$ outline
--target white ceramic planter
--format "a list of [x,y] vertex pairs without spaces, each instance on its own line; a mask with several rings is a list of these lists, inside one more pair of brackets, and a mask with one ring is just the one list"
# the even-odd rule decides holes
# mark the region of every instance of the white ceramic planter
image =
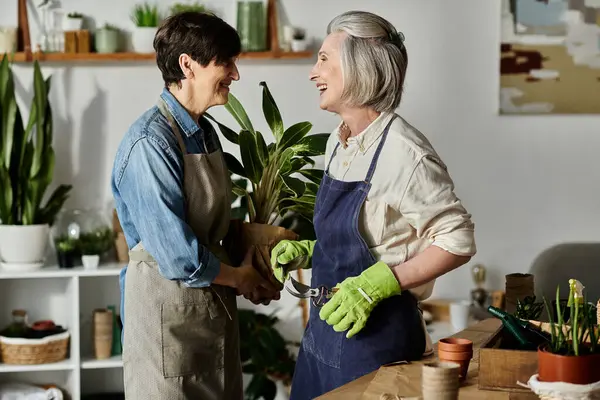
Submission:
[[153,43],[155,35],[157,31],[157,27],[135,27],[132,32],[132,44],[134,52],[139,53],[153,53],[154,51]]
[[82,255],[82,262],[84,269],[94,269],[98,268],[100,259],[100,255]]
[[64,21],[63,22],[63,29],[66,31],[72,31],[79,30],[82,28],[83,22],[83,18],[73,18],[65,17]]
[[293,39],[291,43],[291,48],[293,52],[299,52],[306,51],[308,46],[308,40],[306,39],[299,40],[295,39]]
[[0,260],[4,268],[23,269],[34,269],[41,268],[44,264],[49,243],[49,235],[50,229],[48,224],[42,225],[0,225]]
[[10,54],[16,52],[17,42],[17,27],[0,27],[0,55],[3,55],[5,53]]

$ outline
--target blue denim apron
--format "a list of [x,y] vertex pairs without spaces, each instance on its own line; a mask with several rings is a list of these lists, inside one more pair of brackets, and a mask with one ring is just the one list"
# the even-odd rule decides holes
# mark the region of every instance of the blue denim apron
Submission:
[[[421,358],[425,349],[426,341],[417,300],[410,292],[406,291],[399,295],[381,301],[373,310],[364,329],[350,339],[345,339],[346,332],[339,333],[319,317],[319,309],[311,305],[309,320],[303,338],[292,383],[291,400],[305,400],[312,399],[373,371],[386,364],[403,360],[416,360]],[[317,240],[312,259],[312,286],[325,285],[330,288],[350,277],[357,276],[377,262],[359,232],[358,221],[360,212],[371,186],[370,182],[386,139],[393,117],[384,131],[364,181],[346,182],[333,179],[329,176],[330,160],[318,191],[315,205],[314,224]],[[339,142],[330,158],[333,159],[339,146]]]

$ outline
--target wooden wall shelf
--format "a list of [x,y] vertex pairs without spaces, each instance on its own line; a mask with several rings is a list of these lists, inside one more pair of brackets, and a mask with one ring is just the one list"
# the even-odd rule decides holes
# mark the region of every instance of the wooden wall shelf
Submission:
[[[24,52],[15,53],[14,58],[9,55],[9,59],[16,63],[24,63],[36,61],[43,62],[73,63],[78,62],[103,62],[107,63],[120,62],[130,62],[155,61],[155,53],[137,53],[125,52],[105,54],[103,53],[32,53],[29,60]],[[312,57],[313,53],[309,51],[301,52],[274,52],[268,51],[266,52],[249,52],[240,54],[240,59],[253,59],[257,60],[280,59],[307,59]]]

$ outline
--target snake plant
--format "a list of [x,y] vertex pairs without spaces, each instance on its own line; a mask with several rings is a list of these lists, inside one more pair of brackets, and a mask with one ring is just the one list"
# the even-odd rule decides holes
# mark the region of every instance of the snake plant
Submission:
[[24,125],[16,98],[13,73],[6,54],[0,64],[0,223],[6,225],[17,225],[52,224],[67,198],[71,189],[71,185],[60,185],[43,205],[43,197],[53,178],[55,162],[55,154],[52,146],[53,136],[52,111],[48,97],[51,82],[50,77],[44,80],[39,64],[35,61],[33,70],[34,76],[33,82],[34,92],[27,125]]
[[313,157],[324,155],[328,134],[308,134],[312,127],[311,122],[299,122],[285,128],[280,111],[266,83],[261,81],[262,93],[262,107],[264,116],[275,139],[273,143],[267,144],[261,132],[255,129],[243,106],[233,94],[229,93],[229,101],[225,107],[242,128],[238,133],[208,115],[217,125],[226,139],[240,147],[241,162],[230,153],[224,153],[230,173],[248,179],[251,190],[233,181],[233,190],[235,195],[244,197],[250,223],[272,224],[289,213],[297,214],[312,222],[313,213],[317,190],[323,174],[323,170],[314,168],[315,162]]

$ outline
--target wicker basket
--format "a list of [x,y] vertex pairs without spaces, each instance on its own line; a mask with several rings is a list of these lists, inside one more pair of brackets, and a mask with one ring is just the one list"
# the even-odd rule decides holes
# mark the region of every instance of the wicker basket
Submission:
[[68,331],[62,333],[53,335],[40,339],[34,339],[12,338],[0,336],[1,361],[6,364],[31,365],[51,363],[62,361],[67,357],[70,335]]

